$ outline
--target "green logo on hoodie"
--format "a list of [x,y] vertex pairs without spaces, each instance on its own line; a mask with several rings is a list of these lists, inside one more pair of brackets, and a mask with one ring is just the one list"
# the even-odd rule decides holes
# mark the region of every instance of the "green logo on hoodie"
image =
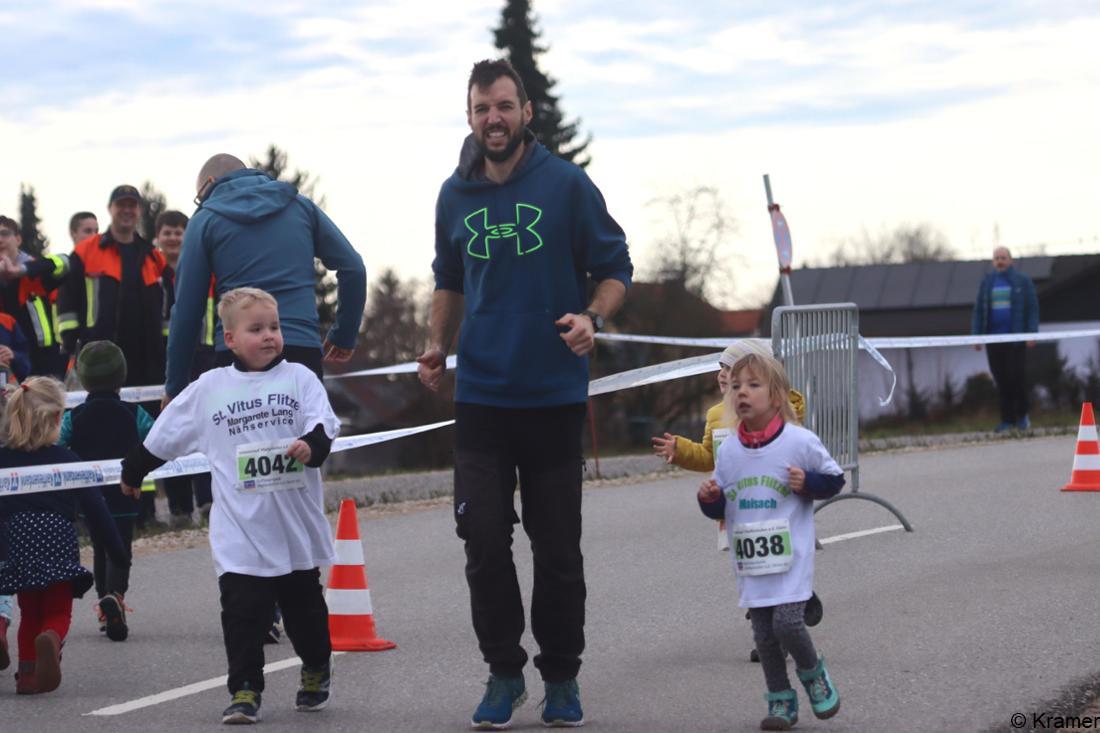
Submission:
[[523,256],[542,248],[543,240],[534,227],[541,220],[542,210],[538,207],[518,202],[515,207],[516,215],[514,223],[490,224],[488,220],[488,208],[481,208],[465,217],[464,222],[471,235],[467,245],[467,251],[470,256],[490,260],[491,250],[494,240],[515,239],[517,255]]

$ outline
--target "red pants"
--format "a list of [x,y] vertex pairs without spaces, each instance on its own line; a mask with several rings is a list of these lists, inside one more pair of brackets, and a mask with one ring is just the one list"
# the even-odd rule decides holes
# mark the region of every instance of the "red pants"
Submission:
[[34,644],[36,637],[46,630],[54,630],[63,643],[70,627],[72,612],[72,587],[70,581],[64,581],[42,589],[19,592],[17,596],[21,617],[18,632],[18,661],[36,661],[36,653]]

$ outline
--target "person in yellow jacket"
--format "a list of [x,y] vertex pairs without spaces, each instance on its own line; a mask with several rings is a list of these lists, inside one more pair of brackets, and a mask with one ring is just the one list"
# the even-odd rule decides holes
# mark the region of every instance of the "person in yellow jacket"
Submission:
[[[737,427],[735,415],[726,421],[722,401],[707,410],[704,435],[701,443],[692,441],[688,438],[665,433],[652,439],[654,454],[663,458],[668,462],[691,471],[708,472],[714,470],[714,458],[721,443]],[[753,339],[742,339],[729,346],[719,357],[719,371],[717,376],[720,392],[724,397],[728,389],[731,366],[739,359],[751,353],[771,356],[771,349],[765,342]],[[805,404],[803,396],[793,388],[790,392],[790,402],[800,422],[805,418]],[[719,536],[726,538],[723,531]]]

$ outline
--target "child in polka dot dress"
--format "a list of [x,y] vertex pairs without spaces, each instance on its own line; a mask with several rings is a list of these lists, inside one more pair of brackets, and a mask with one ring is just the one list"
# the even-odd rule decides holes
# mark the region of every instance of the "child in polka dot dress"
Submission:
[[[131,560],[111,519],[101,492],[96,486],[78,489],[21,493],[17,490],[0,495],[0,594],[16,594],[19,607],[17,694],[31,694],[54,691],[61,682],[60,653],[71,622],[73,598],[80,598],[93,584],[92,573],[80,565],[78,540],[73,525],[79,505],[94,539],[104,542],[113,561],[127,567]],[[64,393],[61,383],[49,377],[31,377],[20,386],[8,386],[3,445],[0,449],[0,469],[31,466],[51,466],[80,460],[68,449],[55,445],[64,408]]]

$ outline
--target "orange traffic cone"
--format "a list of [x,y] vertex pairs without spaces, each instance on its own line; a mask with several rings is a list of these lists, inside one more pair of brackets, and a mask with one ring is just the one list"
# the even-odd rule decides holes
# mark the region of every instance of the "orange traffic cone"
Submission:
[[341,503],[335,539],[337,560],[331,570],[325,597],[328,606],[331,644],[334,651],[382,651],[396,648],[396,644],[378,637],[376,633],[369,590],[365,570],[363,552],[358,529],[355,502],[345,498]]
[[1091,403],[1086,401],[1083,405],[1076,449],[1070,483],[1066,484],[1061,491],[1100,491],[1100,443]]

